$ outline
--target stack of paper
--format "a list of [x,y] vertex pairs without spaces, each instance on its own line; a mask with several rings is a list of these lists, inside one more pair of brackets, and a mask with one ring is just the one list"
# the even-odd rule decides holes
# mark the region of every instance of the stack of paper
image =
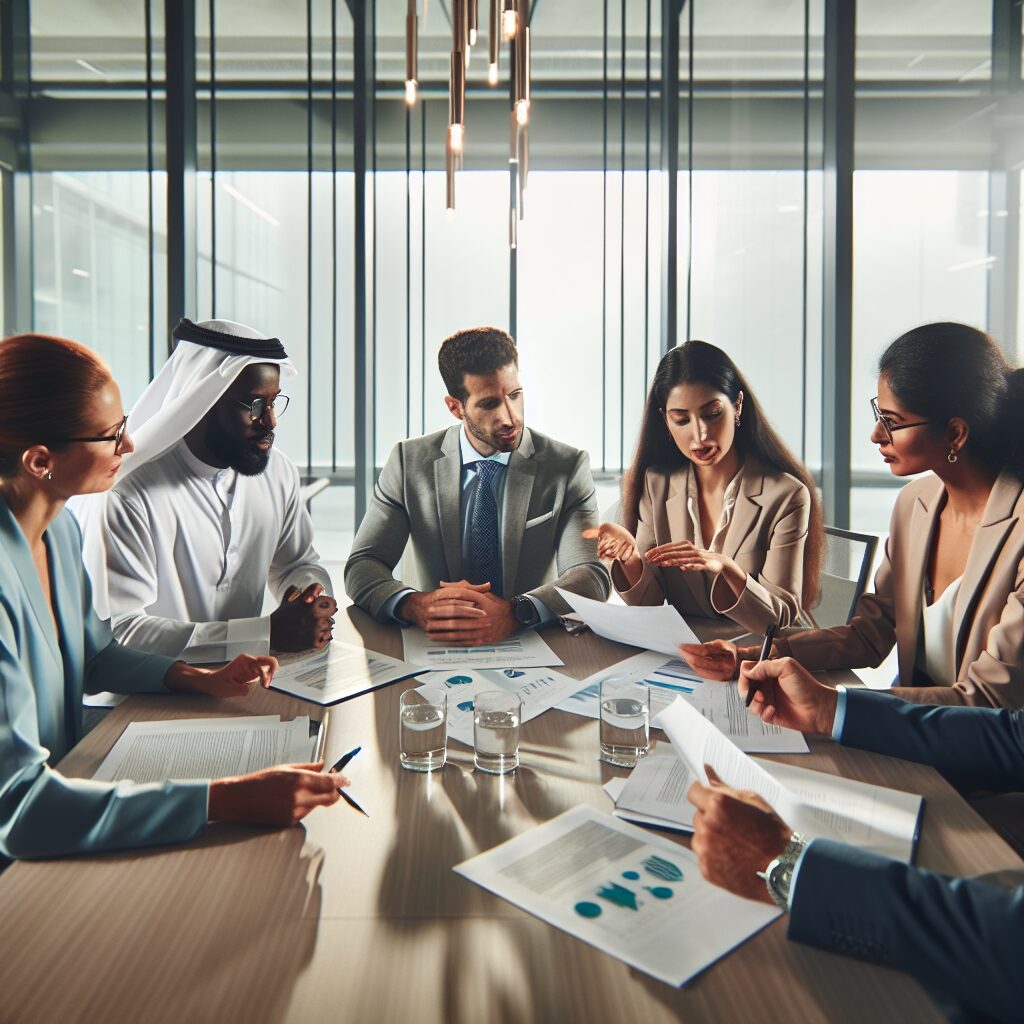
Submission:
[[352,644],[334,640],[323,650],[283,663],[275,674],[271,688],[323,706],[332,705],[415,674],[423,667],[406,663]]
[[565,664],[535,631],[524,631],[494,643],[468,647],[460,647],[430,639],[424,631],[416,626],[402,630],[404,655],[407,662],[428,669],[459,668],[474,669],[544,667],[559,666]]
[[318,737],[310,734],[310,720],[306,715],[285,723],[279,716],[250,716],[238,718],[197,719],[130,723],[93,776],[100,781],[129,781],[144,783],[168,780],[200,780],[245,774],[283,763],[307,763],[313,760]]
[[517,694],[523,706],[521,722],[527,722],[553,707],[572,693],[581,684],[578,680],[552,670],[535,668],[473,671],[465,670],[428,673],[420,677],[423,683],[416,691],[429,698],[445,692],[448,704],[448,737],[473,747],[474,702],[477,694],[486,691],[503,690]]
[[[839,840],[909,862],[912,858],[918,836],[923,797],[871,785],[820,772],[750,758],[685,701],[679,699],[659,717],[678,757],[677,765],[660,764],[658,773],[643,772],[632,792],[629,783],[618,797],[617,807],[625,812],[629,807],[660,818],[672,818],[671,799],[696,779],[707,784],[705,765],[709,765],[723,781],[734,788],[752,791],[763,798],[792,828],[807,837],[819,837]],[[678,826],[692,825],[692,808],[678,814]]]

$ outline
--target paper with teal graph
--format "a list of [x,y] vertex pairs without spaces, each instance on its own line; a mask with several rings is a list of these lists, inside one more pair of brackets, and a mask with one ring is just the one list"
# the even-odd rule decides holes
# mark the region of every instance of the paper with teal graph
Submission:
[[423,674],[417,678],[423,685],[416,690],[425,696],[432,696],[440,692],[446,692],[448,709],[448,737],[472,747],[474,703],[477,694],[486,691],[503,690],[516,693],[523,704],[522,722],[527,722],[561,702],[579,686],[579,681],[556,671],[545,668],[511,668],[499,670],[453,670]]
[[737,897],[703,880],[695,857],[684,847],[582,805],[455,867],[457,873],[581,940],[666,983],[678,987],[775,919],[781,913],[774,907]]

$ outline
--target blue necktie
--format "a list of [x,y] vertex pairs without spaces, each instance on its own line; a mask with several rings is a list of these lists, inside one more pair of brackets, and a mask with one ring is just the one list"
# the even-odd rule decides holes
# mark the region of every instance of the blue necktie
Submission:
[[502,572],[500,554],[499,519],[494,487],[498,474],[504,471],[504,465],[497,461],[481,460],[476,462],[477,485],[469,525],[470,582],[475,583],[491,582],[491,593],[502,597]]

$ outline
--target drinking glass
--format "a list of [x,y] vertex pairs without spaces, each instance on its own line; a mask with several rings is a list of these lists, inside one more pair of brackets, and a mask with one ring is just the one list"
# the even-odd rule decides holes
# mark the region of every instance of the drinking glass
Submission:
[[446,725],[447,695],[443,692],[427,697],[411,689],[401,694],[400,701],[400,722],[399,731],[401,767],[412,771],[429,772],[442,768],[446,762],[446,749],[447,729]]
[[474,711],[474,731],[475,765],[480,771],[492,774],[504,774],[514,771],[519,765],[518,753],[522,712],[522,704],[517,694],[504,691],[486,691],[476,695]]
[[613,676],[602,680],[600,687],[600,759],[615,766],[634,767],[639,759],[649,751],[650,692],[645,682]]

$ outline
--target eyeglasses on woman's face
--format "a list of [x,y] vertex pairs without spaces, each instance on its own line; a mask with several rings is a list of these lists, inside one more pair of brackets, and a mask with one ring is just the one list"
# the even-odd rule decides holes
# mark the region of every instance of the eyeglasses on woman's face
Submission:
[[70,442],[93,443],[114,442],[114,448],[113,454],[118,455],[122,454],[125,446],[126,430],[128,415],[125,414],[115,432],[115,433],[105,436],[85,437],[75,437],[67,438],[66,441]]
[[877,397],[870,399],[872,412],[878,425],[880,425],[890,446],[894,443],[894,432],[932,423],[931,420],[916,421],[912,423],[897,424],[892,418],[882,413],[878,405]]

